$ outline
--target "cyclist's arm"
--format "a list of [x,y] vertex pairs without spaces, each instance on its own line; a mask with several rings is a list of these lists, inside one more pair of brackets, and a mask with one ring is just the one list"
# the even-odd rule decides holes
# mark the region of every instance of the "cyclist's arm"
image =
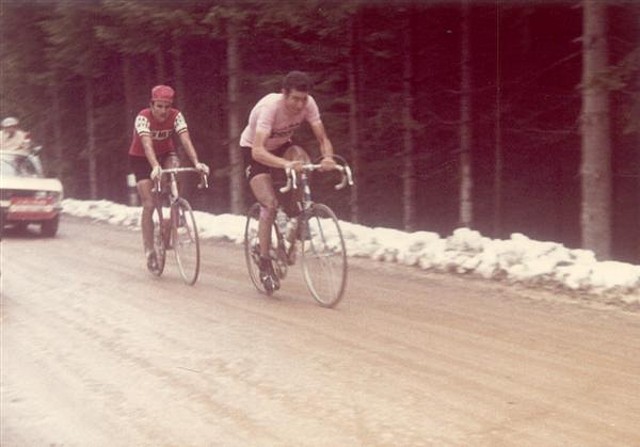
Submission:
[[174,129],[177,134],[182,145],[188,157],[196,168],[199,163],[198,156],[194,146],[191,140],[186,121],[182,112],[178,111],[174,123]]
[[323,157],[323,164],[328,163],[331,165],[335,164],[333,157],[332,157],[334,153],[332,144],[327,135],[322,121],[318,121],[310,125],[312,130],[318,141],[320,146],[320,151]]
[[142,134],[140,138],[146,157],[150,164],[153,169],[157,167],[161,167],[159,161],[158,161],[154,151],[153,146],[152,140],[149,134]]
[[159,161],[158,161],[155,153],[151,136],[149,119],[139,113],[135,120],[135,131],[139,137],[145,155],[153,171],[157,168],[161,168]]
[[291,162],[283,158],[276,156],[267,150],[264,143],[268,137],[267,131],[257,130],[255,136],[252,148],[252,158],[258,162],[267,166],[278,168],[285,168],[289,166]]
[[189,132],[186,130],[178,134],[183,147],[187,155],[192,162],[194,166],[197,166],[199,162],[198,156],[190,137]]

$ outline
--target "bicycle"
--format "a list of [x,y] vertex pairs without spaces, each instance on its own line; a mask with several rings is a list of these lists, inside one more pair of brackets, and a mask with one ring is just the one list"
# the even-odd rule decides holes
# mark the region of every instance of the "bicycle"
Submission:
[[[280,223],[277,217],[272,228],[271,237],[270,258],[279,281],[285,278],[289,267],[295,264],[299,245],[302,261],[303,275],[307,286],[312,296],[321,306],[329,308],[336,306],[341,300],[345,291],[347,275],[347,258],[344,238],[337,218],[330,206],[312,201],[309,177],[310,172],[320,169],[320,165],[309,163],[302,166],[299,177],[295,170],[286,170],[287,180],[286,185],[279,189],[282,194],[301,187],[302,193],[301,199],[297,202],[300,212],[297,218],[288,218]],[[261,205],[255,202],[248,210],[244,236],[245,257],[251,280],[258,291],[271,296],[280,285],[268,280],[264,285],[260,279],[260,256],[258,234],[258,228]],[[341,174],[341,181],[333,187],[338,190],[354,183],[350,167],[346,163],[335,167]],[[280,216],[286,216],[281,204],[277,211]]]
[[[192,208],[188,201],[179,195],[178,178],[179,173],[195,172],[200,174],[201,179],[198,188],[208,188],[207,175],[193,167],[174,168],[162,169],[159,176],[155,179],[153,192],[154,196],[155,206],[153,213],[153,242],[156,255],[157,267],[151,271],[156,276],[162,275],[165,265],[167,250],[173,249],[180,274],[187,285],[194,285],[199,275],[200,263],[200,248],[198,232]],[[167,192],[163,191],[163,178],[167,178],[169,188]],[[164,209],[167,205],[169,209],[169,218],[164,217]]]

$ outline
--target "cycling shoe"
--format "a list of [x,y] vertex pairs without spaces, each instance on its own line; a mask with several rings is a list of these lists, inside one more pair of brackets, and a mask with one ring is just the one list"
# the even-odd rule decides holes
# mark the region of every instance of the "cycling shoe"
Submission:
[[159,267],[158,264],[157,256],[155,252],[156,251],[152,251],[146,254],[147,261],[147,268],[152,272],[157,272]]
[[277,276],[274,271],[271,259],[269,258],[260,258],[260,280],[267,294],[270,295],[275,291],[280,288],[280,282]]

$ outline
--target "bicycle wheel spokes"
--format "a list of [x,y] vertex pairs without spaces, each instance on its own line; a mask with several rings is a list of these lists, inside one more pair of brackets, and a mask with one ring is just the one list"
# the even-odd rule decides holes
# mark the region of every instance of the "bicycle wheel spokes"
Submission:
[[163,236],[163,211],[161,207],[156,207],[153,212],[152,218],[153,222],[153,244],[156,256],[157,268],[151,272],[158,277],[163,273],[166,259],[166,253],[165,242]]
[[181,275],[185,282],[190,285],[194,284],[198,277],[200,265],[200,252],[198,231],[192,209],[188,202],[180,197],[172,207],[172,217],[173,221],[172,232],[172,241],[178,267]]
[[336,216],[330,208],[322,204],[314,204],[301,221],[300,235],[302,240],[302,262],[305,281],[314,299],[321,305],[325,307],[333,307],[342,299],[346,285],[347,265],[345,243]]

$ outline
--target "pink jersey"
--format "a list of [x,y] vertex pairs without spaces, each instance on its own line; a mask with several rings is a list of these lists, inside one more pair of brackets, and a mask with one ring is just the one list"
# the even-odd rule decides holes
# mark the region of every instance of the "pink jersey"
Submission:
[[256,129],[265,130],[269,135],[265,143],[265,148],[271,152],[286,142],[290,141],[295,131],[305,120],[311,124],[314,124],[321,121],[318,107],[312,96],[308,94],[308,99],[306,105],[301,112],[293,115],[285,109],[284,100],[284,95],[280,93],[271,93],[262,98],[254,107],[250,114],[248,123],[241,135],[240,142],[240,147],[252,147],[255,139]]
[[150,109],[148,108],[139,112],[135,120],[132,142],[129,151],[129,155],[138,156],[145,156],[144,149],[140,137],[143,135],[150,135],[155,153],[159,155],[173,151],[175,147],[172,136],[187,131],[187,124],[181,112],[176,109],[170,109],[166,120],[162,122],[155,119]]

